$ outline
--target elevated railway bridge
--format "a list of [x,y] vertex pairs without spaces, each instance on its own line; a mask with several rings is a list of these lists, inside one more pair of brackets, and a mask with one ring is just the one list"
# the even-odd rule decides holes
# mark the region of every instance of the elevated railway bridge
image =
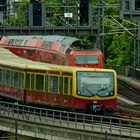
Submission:
[[101,139],[112,139],[112,140],[116,138],[116,135],[120,140],[123,139],[132,139],[136,140],[140,138],[140,134],[139,133],[140,129],[139,120],[135,120],[112,117],[94,116],[93,116],[82,114],[65,112],[61,111],[53,110],[49,110],[32,107],[22,106],[1,102],[0,103],[0,130],[2,131],[6,131],[14,134],[15,136],[16,137],[20,135],[28,136],[30,137],[50,140],[54,140],[56,139],[60,140],[64,139],[73,140],[86,140],[84,139],[90,140],[95,138],[100,140]]
[[[25,106],[3,102],[1,100],[0,105],[0,130],[7,132],[17,139],[24,136],[36,139],[59,140],[67,139],[68,140],[91,140],[95,138],[100,140],[102,139],[109,140],[107,139],[115,140],[117,135],[117,140],[122,140],[129,139],[136,140],[140,139],[140,110],[137,110],[137,116],[130,116],[130,114],[125,114],[122,119],[122,116],[117,117],[118,115],[116,112],[113,117],[109,117],[93,115],[82,114],[63,111],[44,109],[35,107]],[[134,78],[139,78],[138,76],[139,72],[132,68],[119,67],[115,70],[123,77],[122,81],[127,83],[125,79],[129,78],[131,76],[134,76],[130,78],[134,84],[137,80],[138,85],[139,84],[138,79],[134,82]],[[117,109],[123,111],[123,108],[120,109],[120,105],[119,102],[123,103],[123,104],[127,102],[128,105],[134,106],[140,109],[140,104],[139,99],[136,100],[137,104],[129,99],[123,98],[119,94]],[[126,110],[130,111],[129,108],[124,108],[125,112]],[[136,89],[132,84],[132,88]],[[135,71],[137,76],[135,77]],[[127,78],[126,75],[130,75]],[[138,95],[140,92],[138,90]],[[136,97],[139,98],[140,95]]]
[[[102,139],[109,140],[107,139],[115,140],[117,135],[117,139],[124,140],[132,139],[136,140],[140,139],[140,118],[138,117],[134,119],[129,116],[124,116],[128,118],[113,117],[93,116],[82,114],[66,112],[61,111],[36,108],[14,104],[0,102],[0,131],[6,131],[12,134],[16,140],[21,136],[26,136],[38,139],[56,140],[91,140],[95,138],[100,140]],[[37,12],[33,3],[28,4],[30,5],[23,4],[25,11],[21,11],[15,8],[16,6],[12,7],[10,2],[15,2],[15,0],[7,0],[6,9],[0,13],[0,35],[50,35],[48,34],[54,35],[55,34],[72,36],[80,34],[90,35],[94,36],[97,40],[101,39],[99,35],[100,32],[103,33],[103,17],[104,15],[102,2],[96,7],[88,5],[88,13],[86,16],[80,17],[78,13],[80,9],[78,4],[59,6],[61,5],[47,5],[43,4],[40,8],[41,13],[41,20],[37,19],[40,17],[37,15],[33,15]],[[124,76],[119,79],[127,83],[127,78],[125,81],[125,77],[129,76],[134,78],[128,79],[134,83],[132,88],[136,89],[139,88],[139,84],[135,85],[134,79],[140,80],[140,70],[131,68],[123,67],[111,67],[116,70],[118,74]],[[26,16],[22,16],[24,12]],[[100,46],[102,43],[97,44]],[[36,21],[42,21],[38,23]],[[59,22],[54,22],[57,20]],[[130,87],[131,82],[129,82]],[[22,5],[18,5],[19,7]],[[140,106],[140,104],[137,105]]]

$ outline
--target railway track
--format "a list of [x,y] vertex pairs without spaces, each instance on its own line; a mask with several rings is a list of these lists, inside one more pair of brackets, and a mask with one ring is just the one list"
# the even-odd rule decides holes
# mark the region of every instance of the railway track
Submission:
[[[117,107],[117,112],[114,114],[118,116],[125,117],[135,119],[139,119],[140,121],[140,92],[139,92],[131,87],[124,83],[119,80],[118,81],[118,92]],[[124,100],[121,100],[122,99]]]

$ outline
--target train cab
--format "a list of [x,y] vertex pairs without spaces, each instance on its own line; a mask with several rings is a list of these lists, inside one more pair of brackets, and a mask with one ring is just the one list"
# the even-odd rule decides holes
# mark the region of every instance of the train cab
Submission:
[[96,48],[90,49],[71,49],[69,48],[66,53],[67,61],[68,61],[68,65],[73,66],[85,67],[94,68],[103,68],[103,55],[101,51],[100,50]]

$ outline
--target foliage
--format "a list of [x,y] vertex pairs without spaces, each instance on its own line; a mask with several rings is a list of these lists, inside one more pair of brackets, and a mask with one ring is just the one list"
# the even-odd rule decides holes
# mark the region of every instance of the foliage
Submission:
[[110,47],[108,48],[107,49],[109,56],[108,54],[107,63],[111,65],[112,65],[116,64],[114,65],[128,65],[132,63],[133,61],[133,48],[134,50],[133,46],[134,40],[133,42],[133,37],[125,33],[123,34],[118,35],[118,34],[113,37],[113,40]]
[[[26,22],[27,17],[26,10],[27,4],[23,3],[20,3],[18,7],[14,13],[13,11],[13,13],[10,17],[10,25],[13,26],[26,26],[27,23]],[[23,0],[26,2],[28,1]]]
[[[121,0],[104,0],[103,3],[105,7],[104,8],[104,34],[105,32],[104,39],[104,62],[109,64],[112,65],[116,64],[119,65],[131,65],[133,62],[134,51],[133,47],[136,31],[137,30],[129,30],[129,28],[132,29],[135,27],[133,24],[129,24],[135,22],[129,20],[129,22],[126,22],[120,19],[119,18],[120,11],[119,10],[119,1]],[[72,6],[80,2],[80,0],[71,0],[73,1],[65,0],[40,0],[46,7],[46,26],[50,26],[48,25],[55,26],[68,26],[73,25],[75,24],[76,12],[75,6],[74,9]],[[10,20],[10,24],[5,18],[3,21],[3,25],[7,25],[9,24],[12,26],[26,26],[27,24],[27,12],[26,5],[31,1],[29,0],[19,0],[19,2],[21,2],[15,12],[11,14],[9,19],[7,20]],[[93,46],[95,46],[97,37],[98,36],[92,35],[87,36],[87,35],[78,34],[74,36],[82,39],[85,44],[89,44]],[[90,2],[93,6],[97,16],[94,17],[95,21],[98,21],[98,16],[99,0],[90,0]],[[68,18],[64,18],[64,10],[68,10],[63,8],[67,1],[68,6],[70,7],[68,11],[75,14],[73,14],[74,16],[72,20],[72,18],[66,19]],[[117,6],[118,3],[118,8]],[[70,24],[65,24],[68,23]]]
[[[109,64],[110,65],[131,65],[133,64],[134,56],[134,41],[136,38],[136,32],[134,24],[133,26],[134,21],[130,20],[127,20],[127,22],[124,20],[119,19],[119,7],[117,8],[113,7],[115,8],[106,8],[105,11],[105,18],[104,22],[105,30],[106,35],[104,36],[105,42],[105,48],[104,52],[105,58],[105,63]],[[119,4],[119,1],[117,0],[105,0],[108,5],[108,6],[112,4]],[[133,24],[130,24],[131,23]],[[132,30],[129,30],[130,29]]]

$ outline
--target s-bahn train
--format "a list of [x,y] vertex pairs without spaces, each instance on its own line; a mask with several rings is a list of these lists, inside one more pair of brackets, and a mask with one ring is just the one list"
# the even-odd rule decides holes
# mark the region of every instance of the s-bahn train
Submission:
[[103,56],[102,52],[98,49],[96,48],[92,48],[89,46],[82,43],[82,40],[78,39],[74,37],[63,36],[55,35],[48,35],[44,36],[3,36],[0,41],[0,46],[7,48],[12,52],[17,55],[34,61],[45,62],[53,64],[64,65],[76,66],[85,67],[98,68],[102,68],[103,66]]
[[62,66],[58,65],[43,63],[25,59],[17,56],[8,50],[0,47],[0,95],[1,99],[15,102],[24,103],[31,105],[35,105],[51,107],[57,107],[72,111],[76,111],[90,113],[94,113],[111,114],[115,111],[116,107],[117,89],[117,79],[115,70],[109,69],[86,68],[80,67]]

